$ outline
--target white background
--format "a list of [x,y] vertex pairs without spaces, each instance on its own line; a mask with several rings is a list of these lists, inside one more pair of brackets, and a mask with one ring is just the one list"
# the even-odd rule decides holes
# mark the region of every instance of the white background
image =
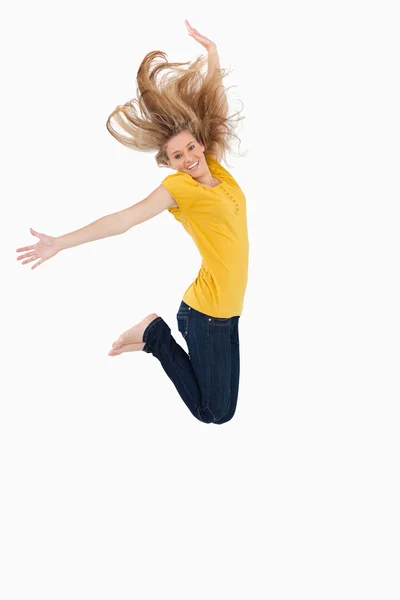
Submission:
[[[173,599],[178,600],[399,599],[399,570],[399,333],[399,35],[394,2],[334,2],[216,3],[48,2],[10,4],[2,15],[1,176],[2,234],[0,476],[0,595],[3,600]],[[193,418],[155,358],[142,352],[110,357],[107,352],[118,335],[153,311],[162,316],[185,349],[175,316],[184,291],[197,275],[201,259],[191,239],[167,211],[123,235],[69,249],[34,270],[16,260],[16,248],[37,242],[29,227],[57,237],[142,200],[172,171],[158,168],[152,153],[136,153],[119,144],[106,130],[105,121],[114,108],[136,96],[135,75],[143,56],[151,50],[164,50],[172,61],[192,60],[204,51],[187,33],[184,18],[218,45],[222,67],[234,68],[228,79],[232,110],[245,103],[240,134],[244,159],[231,155],[229,168],[247,196],[250,249],[249,283],[240,325],[241,375],[238,409],[233,420],[222,426],[204,425]]]

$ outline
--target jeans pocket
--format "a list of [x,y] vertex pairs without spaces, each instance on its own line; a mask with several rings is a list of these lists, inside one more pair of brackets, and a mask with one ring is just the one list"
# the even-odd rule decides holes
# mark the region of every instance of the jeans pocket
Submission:
[[184,338],[186,339],[187,335],[188,335],[189,317],[189,311],[186,313],[178,313],[177,316],[177,321],[178,329]]

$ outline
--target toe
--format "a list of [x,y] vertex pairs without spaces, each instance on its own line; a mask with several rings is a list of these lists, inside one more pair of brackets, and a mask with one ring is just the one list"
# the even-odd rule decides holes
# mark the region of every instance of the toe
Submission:
[[122,345],[117,343],[115,341],[112,347],[109,352],[109,354],[116,355],[116,354],[120,354],[125,351],[126,351],[126,345]]
[[128,351],[128,346],[126,345],[122,346],[115,346],[109,351],[109,355],[112,356],[120,355],[121,354],[127,351]]
[[142,350],[145,345],[144,343],[134,343],[130,344],[125,344],[122,346],[118,348],[113,348],[107,353],[111,356],[119,355],[126,352],[133,352],[137,351]]

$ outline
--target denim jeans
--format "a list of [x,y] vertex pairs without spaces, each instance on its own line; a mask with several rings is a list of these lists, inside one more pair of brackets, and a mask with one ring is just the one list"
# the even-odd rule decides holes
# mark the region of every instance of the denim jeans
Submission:
[[173,383],[184,402],[194,416],[199,420],[205,423],[223,424],[231,419],[235,413],[238,395],[240,370],[239,339],[238,325],[240,316],[235,316],[228,318],[216,318],[197,311],[182,301],[177,314],[178,329],[185,340],[188,348],[188,353],[175,341],[170,328],[160,316],[154,319],[147,327],[143,334],[144,352],[153,354],[160,362],[164,370]]

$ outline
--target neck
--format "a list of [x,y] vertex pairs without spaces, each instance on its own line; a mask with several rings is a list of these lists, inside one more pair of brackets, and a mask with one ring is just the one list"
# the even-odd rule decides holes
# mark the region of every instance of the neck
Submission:
[[216,184],[216,182],[209,169],[207,164],[203,174],[197,178],[197,182],[198,181],[203,185],[210,187],[214,187]]

